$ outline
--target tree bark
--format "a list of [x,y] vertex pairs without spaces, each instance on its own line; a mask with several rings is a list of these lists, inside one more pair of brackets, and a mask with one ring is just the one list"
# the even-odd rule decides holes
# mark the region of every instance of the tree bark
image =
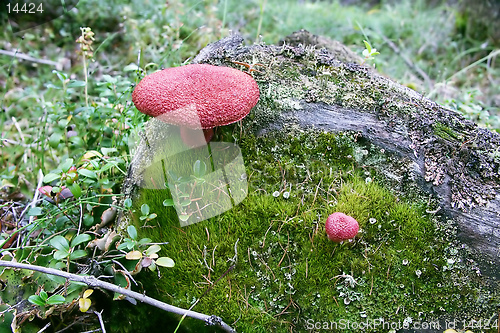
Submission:
[[452,219],[458,228],[460,239],[478,254],[477,258],[482,260],[483,273],[497,275],[496,264],[499,260],[500,244],[500,202],[499,198],[500,174],[500,135],[478,126],[452,110],[443,107],[412,90],[384,77],[365,65],[349,62],[359,59],[343,45],[325,38],[312,35],[306,31],[300,31],[288,37],[279,46],[258,44],[245,47],[241,36],[233,35],[205,47],[193,62],[236,67],[234,61],[263,66],[253,66],[260,71],[251,73],[259,84],[261,93],[260,102],[246,121],[246,126],[260,133],[311,128],[335,132],[351,131],[357,133],[358,139],[379,147],[391,155],[379,168],[393,183],[395,188],[401,187],[401,182],[412,183],[439,201],[441,219]]

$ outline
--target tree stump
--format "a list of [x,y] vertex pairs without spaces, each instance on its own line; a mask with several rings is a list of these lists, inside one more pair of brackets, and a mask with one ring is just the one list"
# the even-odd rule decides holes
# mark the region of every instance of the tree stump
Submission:
[[[244,128],[260,134],[276,131],[294,132],[312,128],[331,132],[355,132],[357,141],[369,146],[377,146],[387,157],[372,166],[385,176],[393,191],[400,192],[425,191],[437,204],[436,214],[455,223],[459,231],[459,238],[475,253],[484,274],[494,277],[498,275],[497,265],[500,253],[500,201],[498,196],[500,183],[500,135],[478,126],[457,113],[426,98],[420,94],[381,75],[368,66],[357,63],[360,59],[343,45],[323,37],[314,36],[306,31],[300,31],[286,38],[281,45],[262,45],[242,46],[243,38],[235,34],[205,47],[192,62],[246,69],[237,63],[245,63],[259,85],[261,93],[260,101],[243,123]],[[153,155],[141,144],[131,167],[124,188],[124,194],[130,195],[139,181],[144,160]]]

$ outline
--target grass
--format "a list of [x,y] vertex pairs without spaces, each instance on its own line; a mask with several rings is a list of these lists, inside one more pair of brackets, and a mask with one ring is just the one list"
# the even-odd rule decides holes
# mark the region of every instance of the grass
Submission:
[[[429,6],[423,1],[383,2],[375,7],[343,6],[337,2],[284,0],[220,1],[116,1],[80,0],[77,9],[45,25],[14,36],[4,19],[2,23],[0,49],[29,55],[31,60],[24,61],[12,56],[0,55],[1,108],[0,173],[2,228],[0,238],[6,256],[76,272],[83,267],[103,276],[115,271],[108,256],[121,255],[108,250],[91,252],[84,243],[74,250],[87,251],[87,257],[66,263],[53,259],[54,250],[49,241],[59,234],[69,239],[81,233],[104,238],[93,229],[113,210],[145,118],[132,106],[130,93],[144,75],[163,67],[178,66],[190,61],[205,45],[228,35],[230,30],[240,32],[248,42],[276,43],[294,30],[303,29],[339,40],[361,55],[364,39],[382,53],[374,61],[379,71],[494,130],[499,130],[498,105],[498,44],[486,34],[474,34],[466,15],[447,3]],[[287,144],[277,146],[277,138],[229,135],[241,147],[248,177],[248,197],[229,212],[181,229],[172,208],[162,205],[169,196],[167,189],[144,191],[142,201],[133,203],[137,210],[146,200],[157,217],[149,221],[154,228],[139,228],[143,232],[168,243],[164,253],[177,261],[173,269],[162,270],[162,280],[152,276],[140,276],[148,291],[168,296],[164,300],[187,307],[200,298],[194,309],[219,315],[239,328],[267,331],[271,326],[283,331],[292,327],[307,329],[307,318],[319,320],[374,318],[396,319],[440,317],[446,313],[488,315],[496,299],[479,281],[474,267],[461,260],[468,255],[455,239],[454,225],[427,212],[427,201],[417,193],[391,193],[373,169],[363,166],[363,155],[349,136],[312,133],[300,139],[279,139]],[[95,292],[92,309],[110,309],[104,318],[118,331],[133,327],[131,318],[165,317],[153,310],[115,302]],[[356,216],[363,231],[354,243],[337,245],[327,240],[321,224],[334,209]],[[23,282],[26,299],[43,285],[48,294],[59,292],[65,283],[18,272],[16,279]],[[52,204],[44,200],[31,209],[27,207],[41,179],[39,171],[46,177],[42,185],[53,186],[48,196],[57,197],[65,186],[71,189],[73,199]],[[75,289],[72,298],[53,312],[63,315],[49,319],[54,328],[78,321],[79,313],[69,306],[84,290]],[[94,34],[93,57],[81,53],[76,39],[82,35],[81,27],[90,27]],[[431,84],[419,77],[401,56],[405,56],[429,76]],[[24,327],[37,331],[49,322],[39,319]],[[100,327],[85,314],[87,322],[79,328],[86,331]],[[29,236],[9,241],[16,231],[23,230]],[[17,314],[37,315],[29,305]],[[445,137],[452,135],[445,127],[435,128]],[[400,49],[399,55],[385,40],[390,39]],[[42,64],[37,59],[52,60],[57,66]],[[86,260],[91,259],[102,263],[92,268]],[[8,281],[5,271],[0,271],[0,281]],[[186,320],[188,327],[199,323]]]

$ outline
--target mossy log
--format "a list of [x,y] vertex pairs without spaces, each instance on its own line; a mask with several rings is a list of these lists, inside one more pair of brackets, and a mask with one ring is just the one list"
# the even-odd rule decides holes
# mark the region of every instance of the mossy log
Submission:
[[[233,35],[205,47],[192,62],[234,67],[252,74],[260,87],[260,100],[243,122],[216,129],[213,141],[205,147],[188,147],[180,141],[178,129],[156,119],[148,121],[138,143],[124,186],[124,198],[132,198],[134,214],[122,215],[116,227],[123,232],[129,223],[135,225],[140,235],[156,242],[168,242],[162,251],[176,262],[175,266],[162,273],[161,280],[154,274],[140,273],[144,289],[166,303],[185,308],[194,304],[200,313],[215,314],[239,331],[286,332],[309,325],[309,320],[359,320],[360,315],[394,322],[408,318],[446,322],[455,318],[489,318],[497,313],[499,225],[497,214],[499,176],[500,136],[478,126],[459,115],[380,75],[342,44],[301,31],[286,38],[281,45],[244,45],[242,36]],[[323,230],[326,216],[336,211],[344,212],[358,219],[361,231],[353,242],[338,244],[329,241]]]
[[[293,134],[308,129],[314,129],[335,132],[354,132],[357,141],[378,148],[389,157],[373,166],[385,176],[393,191],[399,192],[424,191],[437,203],[436,213],[444,219],[453,220],[458,228],[461,240],[477,253],[486,274],[497,275],[496,265],[500,254],[500,202],[498,194],[500,183],[500,135],[480,127],[459,114],[428,99],[420,94],[381,75],[368,66],[360,64],[361,59],[342,44],[323,37],[314,36],[306,31],[299,31],[288,37],[279,45],[256,44],[244,47],[242,37],[236,34],[209,45],[200,51],[192,63],[207,63],[220,66],[230,66],[249,71],[259,84],[261,95],[260,101],[243,123],[243,129],[260,134],[277,131]],[[136,159],[131,166],[125,188],[125,194],[130,194],[139,176],[140,164]],[[144,161],[145,152],[137,154]],[[248,64],[247,70],[240,63]]]

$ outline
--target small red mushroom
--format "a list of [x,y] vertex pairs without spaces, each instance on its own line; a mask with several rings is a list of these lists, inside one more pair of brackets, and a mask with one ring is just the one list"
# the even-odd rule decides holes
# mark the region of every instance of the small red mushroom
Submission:
[[341,242],[347,240],[353,239],[357,234],[359,230],[359,225],[357,221],[352,217],[340,212],[336,212],[328,216],[325,226],[327,235],[328,235],[329,239],[335,242]]
[[190,137],[196,135],[202,128],[206,143],[213,137],[213,127],[227,125],[238,121],[246,116],[259,100],[259,89],[257,84],[251,76],[234,68],[214,66],[206,64],[192,64],[184,66],[165,69],[151,74],[142,79],[133,91],[132,98],[133,102],[139,111],[146,114],[157,118],[167,123],[181,126],[181,136],[184,142],[191,146]]

